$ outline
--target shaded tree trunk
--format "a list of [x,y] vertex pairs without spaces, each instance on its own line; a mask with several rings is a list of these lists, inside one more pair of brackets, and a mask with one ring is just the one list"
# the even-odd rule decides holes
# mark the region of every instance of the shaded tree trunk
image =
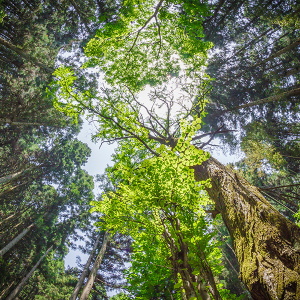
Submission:
[[87,300],[88,298],[94,283],[98,269],[99,269],[101,263],[106,250],[110,235],[109,231],[107,231],[104,236],[103,241],[99,254],[98,254],[96,259],[89,276],[87,282],[84,287],[82,293],[80,297],[80,300]]
[[13,126],[43,126],[43,124],[31,122],[16,121],[8,118],[0,118],[0,122],[3,123],[7,123]]
[[23,58],[27,60],[27,61],[31,61],[34,65],[38,66],[45,70],[47,72],[51,74],[54,72],[54,69],[50,68],[42,63],[40,62],[36,59],[27,54],[18,47],[14,45],[0,37],[0,44],[1,44],[7,48],[15,52]]
[[240,266],[240,277],[248,288],[253,298],[259,300],[275,300],[300,299],[300,228],[280,214],[261,194],[257,188],[249,184],[246,180],[239,177],[236,174],[225,167],[214,158],[210,158],[200,166],[194,166],[196,180],[204,180],[211,178],[212,187],[207,190],[210,197],[215,202],[216,210],[220,212],[231,236],[233,242],[233,246]]
[[300,88],[296,88],[289,91],[262,99],[244,104],[224,111],[221,113],[225,113],[225,112],[238,110],[244,108],[252,107],[252,106],[264,104],[266,103],[278,101],[285,97],[292,96],[296,96],[300,94]]
[[2,249],[0,251],[0,257],[2,256],[8,251],[24,237],[30,230],[30,229],[36,224],[32,223],[25,229],[15,238],[8,244]]
[[294,42],[277,52],[271,55],[267,58],[261,62],[253,66],[253,68],[264,64],[269,61],[270,61],[279,56],[293,49],[299,45],[300,43],[300,38],[299,38],[294,41]]
[[[182,280],[184,292],[182,291],[187,299],[194,297],[198,299],[206,300],[213,300],[207,290],[209,289],[215,300],[222,300],[216,288],[214,278],[212,278],[212,283],[208,278],[207,266],[210,272],[211,272],[210,268],[207,264],[204,269],[201,265],[200,276],[193,274],[188,258],[188,245],[184,242],[184,238],[180,232],[180,224],[178,219],[174,220],[172,226],[176,229],[177,233],[176,234],[178,238],[176,243],[174,239],[171,235],[169,231],[167,226],[161,217],[161,221],[164,228],[164,233],[163,235],[169,247],[171,253],[172,263],[173,268],[177,270]],[[204,256],[205,262],[206,260]]]
[[0,184],[3,184],[8,182],[21,176],[25,172],[33,169],[36,167],[31,167],[29,168],[28,168],[24,170],[11,174],[4,176],[0,178]]
[[91,263],[92,259],[94,256],[96,250],[98,246],[100,238],[100,233],[96,241],[89,257],[87,263],[86,263],[81,275],[73,292],[70,298],[70,300],[76,300],[77,297],[81,287],[85,279]]
[[17,296],[22,290],[24,286],[29,279],[33,274],[37,268],[40,264],[41,262],[48,254],[52,249],[53,248],[53,244],[44,254],[38,261],[27,275],[23,279],[13,291],[6,299],[7,300],[12,300],[16,298],[14,297],[18,297]]

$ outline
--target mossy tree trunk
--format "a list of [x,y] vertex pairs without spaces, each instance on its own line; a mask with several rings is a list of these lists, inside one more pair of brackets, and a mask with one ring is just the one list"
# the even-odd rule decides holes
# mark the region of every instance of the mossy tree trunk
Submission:
[[208,189],[208,193],[215,203],[217,212],[220,212],[232,238],[234,249],[240,265],[240,277],[248,288],[253,298],[257,300],[275,300],[300,299],[300,228],[280,214],[260,193],[257,188],[248,183],[246,180],[241,178],[220,163],[215,158],[210,158],[200,166],[194,166],[196,180],[204,180],[211,178],[212,188]]

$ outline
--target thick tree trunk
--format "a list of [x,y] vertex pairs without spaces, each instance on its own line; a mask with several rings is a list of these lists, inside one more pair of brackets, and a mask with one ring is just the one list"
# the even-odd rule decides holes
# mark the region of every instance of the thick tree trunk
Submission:
[[80,300],[87,300],[93,286],[96,276],[98,270],[102,261],[103,257],[105,253],[108,242],[109,241],[110,233],[107,231],[104,236],[103,241],[99,254],[98,254],[96,259],[89,276],[87,282],[84,287],[81,295]]
[[204,180],[211,178],[212,187],[207,190],[210,197],[215,202],[216,210],[220,212],[232,238],[234,249],[240,265],[240,277],[248,288],[253,298],[259,300],[277,300],[300,299],[300,228],[288,220],[272,207],[268,201],[262,196],[257,188],[249,184],[246,180],[239,177],[233,172],[229,170],[220,163],[215,158],[210,158],[200,166],[194,166],[196,180]]
[[86,264],[84,268],[77,284],[70,298],[70,300],[76,300],[77,297],[81,287],[87,274],[89,268],[93,257],[94,257],[95,252],[98,246],[100,238],[100,234],[99,234],[97,239],[95,243],[91,253]]
[[15,298],[21,291],[26,283],[33,274],[37,268],[40,264],[41,262],[48,254],[52,249],[53,248],[53,244],[44,254],[34,266],[28,274],[23,279],[14,290],[6,299],[7,300],[11,300],[15,299]]
[[32,223],[25,229],[15,238],[8,244],[2,249],[0,251],[0,257],[2,256],[8,251],[24,237],[30,230],[30,229],[36,224]]

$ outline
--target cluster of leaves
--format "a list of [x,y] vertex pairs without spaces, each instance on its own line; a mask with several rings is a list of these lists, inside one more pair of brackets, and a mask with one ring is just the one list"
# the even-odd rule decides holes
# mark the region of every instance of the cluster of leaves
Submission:
[[153,85],[167,81],[169,77],[178,75],[182,63],[187,74],[193,70],[201,70],[205,62],[207,51],[213,44],[203,41],[203,34],[202,21],[210,13],[207,5],[198,1],[184,1],[180,0],[172,1],[152,1],[125,1],[119,11],[117,20],[106,24],[102,28],[97,30],[95,37],[89,41],[85,49],[85,53],[89,59],[84,66],[99,66],[104,73],[106,81],[110,84],[126,85],[131,87],[134,92],[140,90],[147,84]]
[[[130,235],[133,239],[131,260],[132,266],[125,274],[128,284],[126,288],[135,299],[147,299],[162,296],[180,299],[183,291],[183,279],[179,276],[182,258],[176,256],[177,260],[174,264],[174,250],[168,243],[167,232],[170,240],[174,240],[176,247],[180,248],[180,243],[186,243],[188,249],[188,261],[195,276],[202,276],[203,258],[199,253],[199,249],[204,253],[211,269],[215,276],[221,272],[222,268],[220,264],[221,253],[216,244],[211,239],[216,233],[210,229],[212,222],[207,218],[205,210],[213,206],[204,189],[210,185],[209,181],[201,182],[194,182],[194,171],[191,166],[197,165],[208,159],[209,154],[189,144],[200,126],[201,118],[196,118],[190,124],[182,120],[180,136],[177,145],[173,148],[163,145],[157,146],[156,151],[160,156],[149,158],[145,157],[141,162],[136,163],[140,158],[134,161],[128,154],[129,147],[137,155],[138,150],[134,150],[130,144],[122,142],[114,155],[115,165],[107,170],[110,180],[117,186],[115,190],[102,195],[100,201],[91,202],[94,206],[93,211],[99,212],[103,215],[98,225],[102,230],[112,229],[113,232],[119,232],[126,235]],[[224,295],[229,293],[222,291],[220,284],[220,289]]]

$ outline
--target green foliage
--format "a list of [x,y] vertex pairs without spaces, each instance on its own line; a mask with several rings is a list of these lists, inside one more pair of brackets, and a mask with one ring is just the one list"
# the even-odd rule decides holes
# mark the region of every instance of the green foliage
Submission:
[[[109,176],[113,182],[118,183],[116,191],[103,194],[100,201],[95,201],[91,203],[95,207],[91,211],[97,211],[103,214],[101,222],[96,223],[103,230],[112,229],[113,232],[119,232],[131,236],[134,241],[132,245],[132,266],[126,274],[126,278],[129,284],[127,288],[136,299],[147,299],[161,295],[168,297],[177,289],[176,264],[180,266],[183,262],[179,258],[175,263],[172,250],[165,235],[168,233],[178,249],[184,243],[189,249],[188,256],[189,264],[198,276],[202,276],[203,260],[201,253],[205,253],[209,266],[215,276],[223,269],[220,263],[221,253],[216,244],[211,240],[215,233],[208,229],[213,225],[205,216],[205,209],[211,208],[212,204],[204,189],[210,186],[209,181],[195,183],[193,166],[201,163],[209,158],[209,154],[194,147],[190,142],[201,122],[201,118],[197,118],[190,122],[182,121],[177,145],[173,148],[164,145],[156,146],[157,157],[145,158],[137,165],[127,151],[131,149],[126,142],[122,142],[119,147],[114,159],[116,163],[110,170]],[[168,290],[170,295],[166,296]]]
[[46,298],[50,300],[68,299],[71,295],[76,284],[78,279],[74,276],[66,273],[63,258],[55,256],[55,251],[52,251],[45,259],[42,266],[38,272],[36,272],[34,276],[31,280],[31,284],[36,282],[38,290],[34,299],[37,300],[41,300]]
[[126,294],[122,293],[120,293],[112,297],[109,298],[112,300],[127,300],[129,299]]
[[[209,10],[205,2],[176,0],[170,1],[160,1],[157,5],[157,1],[152,0],[148,1],[124,1],[116,21],[106,24],[98,30],[95,37],[88,42],[85,52],[89,59],[84,66],[99,66],[101,70],[105,72],[105,78],[108,84],[126,85],[134,91],[140,90],[147,84],[154,85],[167,81],[170,76],[175,76],[179,74],[180,69],[185,69],[187,74],[193,70],[200,70],[205,63],[206,53],[213,44],[203,41],[203,34],[202,21],[209,14]],[[183,62],[184,66],[180,66]]]

